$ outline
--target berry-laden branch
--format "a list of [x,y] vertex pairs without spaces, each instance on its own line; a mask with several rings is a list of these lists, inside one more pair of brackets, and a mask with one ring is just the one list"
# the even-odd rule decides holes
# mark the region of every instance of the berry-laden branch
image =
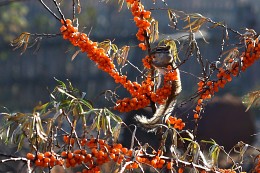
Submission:
[[195,108],[194,119],[198,120],[200,118],[200,114],[203,108],[205,101],[209,100],[215,93],[219,91],[219,88],[224,88],[227,83],[232,81],[232,77],[235,77],[239,75],[240,71],[244,71],[254,63],[255,61],[260,59],[260,44],[258,36],[257,38],[253,39],[254,38],[250,39],[247,38],[245,39],[246,45],[245,51],[240,54],[239,56],[239,52],[237,48],[231,51],[226,59],[226,62],[224,62],[223,66],[217,69],[218,73],[216,74],[217,80],[213,81],[214,80],[200,81],[198,84],[198,92],[201,93],[199,98],[197,102],[197,106]]
[[184,167],[191,167],[197,170],[211,172],[218,172],[204,166],[188,162],[181,159],[173,159],[169,157],[162,155],[162,150],[155,151],[151,154],[146,153],[146,151],[141,148],[137,149],[130,149],[123,147],[121,143],[117,143],[110,145],[104,140],[93,138],[89,139],[83,138],[81,141],[81,146],[88,149],[77,149],[73,151],[62,151],[60,155],[51,152],[39,153],[36,155],[29,153],[27,155],[27,159],[31,161],[35,166],[44,168],[51,167],[58,165],[62,166],[63,165],[67,168],[74,167],[83,163],[87,167],[81,171],[84,173],[88,173],[92,172],[99,173],[100,171],[100,166],[106,163],[113,161],[118,165],[122,164],[126,164],[126,165],[121,172],[127,170],[138,169],[141,164],[153,167],[155,169],[160,169],[173,170],[174,166],[178,165],[181,172]]
[[[152,80],[151,75],[147,75],[146,79],[140,84],[139,83],[128,80],[126,75],[121,75],[116,68],[111,59],[106,53],[104,49],[98,47],[98,42],[92,42],[89,38],[85,33],[78,32],[78,28],[73,26],[71,20],[67,19],[66,21],[62,20],[61,21],[63,25],[60,29],[63,35],[63,39],[68,39],[74,46],[78,46],[82,52],[86,52],[89,58],[97,64],[99,69],[104,71],[114,78],[115,82],[120,84],[124,86],[130,94],[131,94],[132,98],[125,98],[122,100],[118,100],[116,104],[115,109],[121,112],[127,112],[133,110],[137,110],[145,107],[150,104],[151,100],[160,104],[164,104],[171,92],[171,81],[178,80],[175,75],[176,73],[174,69],[167,69],[166,73],[166,77],[164,81],[164,86],[153,93],[152,88],[154,87],[154,83]],[[150,24],[147,18],[150,18],[151,13],[149,11],[145,11],[143,5],[138,1],[128,1],[131,5],[131,10],[134,16],[134,20],[136,24],[139,29],[136,35],[139,41],[145,41],[145,33],[150,33],[149,28]],[[151,59],[148,55],[143,60],[144,66],[151,69]]]

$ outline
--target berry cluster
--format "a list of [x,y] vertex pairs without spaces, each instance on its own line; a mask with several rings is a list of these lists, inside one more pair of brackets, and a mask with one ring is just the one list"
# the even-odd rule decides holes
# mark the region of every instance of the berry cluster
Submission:
[[[134,16],[134,20],[135,22],[137,27],[139,28],[137,33],[136,35],[138,40],[142,42],[146,41],[145,40],[145,36],[147,36],[147,34],[150,34],[150,28],[151,24],[148,20],[151,16],[151,12],[144,9],[144,7],[139,0],[126,0],[127,3],[130,4],[131,8],[132,15]],[[146,50],[146,47],[144,43],[138,44],[140,45],[138,46],[142,48],[142,50]]]
[[164,84],[161,88],[157,89],[154,93],[152,90],[152,86],[153,88],[154,84],[150,77],[148,76],[145,81],[143,81],[141,85],[133,83],[136,86],[131,86],[130,83],[124,87],[129,88],[134,88],[132,89],[128,89],[133,97],[132,99],[128,98],[124,98],[123,100],[119,100],[117,101],[115,109],[121,112],[125,112],[133,110],[137,110],[146,106],[150,103],[150,100],[159,104],[164,104],[167,99],[171,93],[172,91],[172,82],[180,79],[178,79],[177,71],[173,70],[171,66],[169,66],[164,77]]
[[142,59],[143,65],[145,68],[150,69],[151,69],[151,64],[152,58],[149,56],[144,56],[146,57]]
[[194,119],[199,119],[200,116],[199,116],[203,108],[203,105],[204,101],[210,99],[214,94],[214,93],[219,91],[219,88],[224,88],[227,83],[232,81],[232,76],[238,76],[240,68],[243,72],[257,60],[260,58],[260,44],[258,38],[255,40],[246,40],[247,44],[245,52],[242,53],[240,57],[236,57],[234,58],[239,58],[239,60],[233,59],[229,59],[226,65],[218,69],[217,77],[218,79],[217,81],[213,81],[209,80],[205,82],[201,80],[198,84],[198,92],[201,93],[199,98],[197,102],[197,106],[195,108]]
[[35,155],[31,153],[27,153],[27,159],[31,161],[36,166],[45,168],[50,167],[52,168],[53,167],[57,165],[62,166],[64,163],[64,159],[61,158],[55,155],[57,154],[50,152],[40,153],[39,151],[36,155],[35,157]]
[[[80,173],[100,173],[100,167],[104,164],[112,161],[120,165],[127,164],[126,169],[135,169],[139,168],[140,164],[151,166],[156,169],[165,169],[172,170],[174,165],[170,158],[163,156],[161,150],[153,151],[153,154],[147,154],[140,149],[130,149],[123,147],[121,143],[116,143],[109,145],[105,140],[93,138],[90,139],[82,138],[80,142],[81,149],[75,149],[72,146],[71,150],[65,150],[60,153],[60,155],[53,152],[38,153],[36,156],[31,153],[27,153],[27,159],[31,161],[32,165],[38,167],[47,168],[51,168],[57,165],[66,167],[67,168],[71,168],[84,165],[86,167]],[[174,120],[174,124],[178,126],[177,128],[181,128],[180,126],[185,126],[181,119],[176,119],[172,116],[169,120],[170,124]]]
[[218,171],[221,173],[235,173],[237,172],[231,169],[219,169]]
[[176,117],[170,116],[166,122],[171,125],[174,125],[172,126],[176,129],[182,130],[185,126],[185,123],[179,118],[178,120]]
[[69,135],[64,135],[63,138],[63,140],[65,144],[69,144],[69,145],[73,146],[75,142],[75,139],[70,137]]

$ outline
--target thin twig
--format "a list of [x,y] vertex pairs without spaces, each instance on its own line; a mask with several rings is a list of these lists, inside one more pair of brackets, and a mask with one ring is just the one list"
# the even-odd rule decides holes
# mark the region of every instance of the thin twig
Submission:
[[74,21],[75,17],[75,0],[73,0],[73,17],[72,15]]
[[[52,11],[51,10],[43,1],[44,0],[39,0],[42,5],[43,5],[45,9],[51,13],[56,19],[60,21],[60,18]],[[64,19],[64,21],[65,21],[65,20]]]
[[[54,2],[56,7],[58,10],[58,11],[62,18],[66,25],[66,22],[64,21],[66,21],[64,16],[61,10],[59,5],[58,4],[56,0],[53,0],[53,2]],[[59,20],[60,22],[60,19]]]

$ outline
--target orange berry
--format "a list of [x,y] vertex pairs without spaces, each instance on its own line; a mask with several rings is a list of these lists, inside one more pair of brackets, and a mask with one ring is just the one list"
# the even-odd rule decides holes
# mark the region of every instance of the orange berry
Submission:
[[165,164],[165,160],[164,159],[160,159],[159,164],[163,164],[161,165]]
[[152,161],[151,159],[151,165],[154,166],[157,164],[157,159],[153,159]]
[[183,173],[184,171],[184,169],[183,168],[179,168],[178,171],[178,173]]
[[203,103],[203,99],[198,99],[197,103],[199,104],[197,105],[201,105]]
[[115,147],[119,149],[121,149],[123,147],[122,144],[119,143],[118,145],[117,143]]
[[105,144],[105,140],[100,139],[99,141],[98,141],[100,145],[104,145]]
[[81,154],[81,150],[77,149],[79,150],[76,150],[72,153],[77,154]]
[[61,156],[63,157],[67,157],[67,152],[66,151],[62,151]]
[[126,148],[122,148],[121,150],[125,155],[128,151],[128,149]]
[[85,156],[84,155],[80,155],[80,159],[79,157],[80,162],[81,162],[85,160]]
[[50,156],[50,161],[53,162],[57,161],[56,160],[56,157],[53,155]]
[[104,151],[100,150],[98,153],[99,158],[100,157],[103,157],[104,155]]
[[52,162],[52,160],[49,164],[50,167],[54,167],[55,166],[55,162]]
[[150,18],[151,12],[149,11],[144,11],[143,17],[146,18]]
[[42,160],[38,159],[34,162],[36,166],[42,166],[43,162]]
[[75,139],[74,138],[70,138],[70,144],[73,146],[75,142]]
[[114,153],[110,153],[109,155],[111,159],[115,159],[116,155]]
[[46,157],[50,157],[52,155],[51,152],[45,152],[44,155]]
[[197,105],[195,109],[198,113],[201,109],[201,106],[199,105]]
[[64,135],[63,138],[63,140],[67,145],[69,141],[69,136],[68,135]]
[[29,153],[28,152],[26,156],[28,160],[34,160],[35,156],[33,155],[35,154]]
[[44,156],[44,154],[42,153],[38,153],[37,155],[37,159],[42,160],[43,160]]
[[81,154],[84,155],[88,154],[87,153],[87,151],[85,150],[81,150]]
[[173,165],[173,162],[168,162],[167,165],[167,169],[172,169]]
[[56,165],[62,166],[64,162],[62,159],[58,159],[60,160],[56,160]]
[[93,154],[96,155],[98,154],[98,150],[95,148],[93,148],[92,151]]
[[199,118],[199,114],[197,113],[194,114],[194,119],[198,119]]
[[67,158],[70,159],[72,159],[74,156],[74,154],[70,152],[67,154]]
[[73,158],[68,160],[70,161],[69,162],[72,167],[76,165],[76,160]]
[[52,160],[49,158],[44,158],[44,160],[43,161],[47,163],[48,163]]
[[139,45],[138,45],[142,50],[146,50],[147,49],[145,44],[143,43],[139,43]]

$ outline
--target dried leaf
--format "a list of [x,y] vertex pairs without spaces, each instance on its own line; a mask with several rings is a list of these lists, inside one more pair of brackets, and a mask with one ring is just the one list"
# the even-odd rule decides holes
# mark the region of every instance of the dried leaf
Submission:
[[79,15],[81,13],[81,9],[80,0],[77,0],[77,11]]
[[30,33],[26,32],[24,32],[19,35],[21,36],[19,36],[10,43],[14,48],[13,50],[15,50],[23,46],[22,50],[21,55],[25,52],[27,48],[29,43]]
[[104,49],[104,51],[108,54],[109,54],[112,48],[112,42],[108,39],[106,40],[105,40],[102,42],[98,43],[98,47]]
[[256,91],[254,91],[249,93],[245,96],[242,98],[243,105],[244,103],[247,107],[246,112],[254,105],[259,105],[260,103],[260,98],[259,100],[260,96],[260,90]]
[[170,21],[169,26],[175,29],[176,29],[177,24],[178,22],[176,13],[169,9],[168,12],[168,16]]
[[130,48],[130,46],[123,46],[121,49],[121,55],[120,55],[122,59],[122,66],[124,66],[126,62]]
[[[192,32],[197,32],[201,27],[201,26],[207,22],[207,18],[203,16],[200,14],[199,14],[195,13],[197,14],[188,15],[185,20],[186,21],[189,23],[184,27],[182,28],[187,29],[189,29],[191,33]],[[196,19],[192,22],[191,23],[191,19]]]
[[211,27],[211,28],[215,28],[219,26],[222,26],[223,24],[223,22],[218,22],[214,23]]
[[158,21],[154,19],[152,19],[150,28],[151,32],[149,39],[150,42],[153,43],[157,40],[159,39],[159,32],[158,25]]
[[120,12],[123,6],[125,0],[118,0],[119,7],[118,11]]
[[52,129],[53,121],[53,119],[51,118],[47,120],[46,134],[48,136],[50,133]]
[[120,65],[124,66],[127,60],[128,53],[130,49],[130,47],[128,46],[123,46],[122,48],[117,50],[117,52],[115,52],[112,56],[112,60],[115,59],[116,59],[116,60],[118,64],[119,65]]
[[119,137],[121,129],[121,125],[119,122],[113,129],[113,134],[112,132],[114,140],[115,141],[117,141]]
[[82,50],[77,50],[73,55],[71,59],[72,62],[76,57],[81,51]]

